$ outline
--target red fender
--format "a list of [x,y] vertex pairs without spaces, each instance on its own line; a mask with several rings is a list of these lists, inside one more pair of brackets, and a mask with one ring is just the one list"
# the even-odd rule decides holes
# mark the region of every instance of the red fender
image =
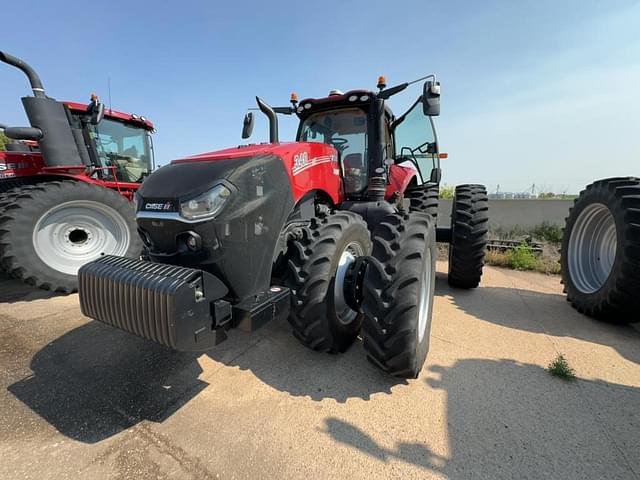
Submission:
[[397,192],[400,193],[404,193],[411,181],[418,176],[415,168],[408,166],[392,165],[389,170],[389,184],[386,189],[385,194],[385,198],[387,200]]

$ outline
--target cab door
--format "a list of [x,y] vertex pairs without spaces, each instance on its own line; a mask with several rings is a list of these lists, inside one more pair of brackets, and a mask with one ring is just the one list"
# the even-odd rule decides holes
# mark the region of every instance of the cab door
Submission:
[[396,120],[392,125],[395,147],[395,164],[412,165],[418,172],[417,180],[418,184],[427,183],[439,183],[440,162],[438,153],[439,151],[435,126],[433,118],[424,114],[421,96],[410,109]]

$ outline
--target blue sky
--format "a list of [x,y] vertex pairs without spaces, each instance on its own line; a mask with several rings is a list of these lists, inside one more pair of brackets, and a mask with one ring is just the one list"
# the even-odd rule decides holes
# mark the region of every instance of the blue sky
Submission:
[[[35,2],[24,0],[3,6],[3,19],[26,19],[4,22],[0,34],[0,48],[25,59],[39,71],[50,97],[84,102],[94,90],[107,102],[107,78],[111,80],[112,108],[149,116],[159,129],[154,139],[159,163],[178,157],[238,144],[244,110],[253,106],[256,93],[272,104],[286,104],[291,90],[302,96],[323,96],[331,89],[374,88],[378,74],[385,74],[390,85],[435,72],[442,83],[442,113],[438,121],[441,149],[451,154],[444,164],[444,183],[483,182],[492,190],[525,190],[535,183],[538,189],[575,192],[594,179],[614,175],[640,175],[640,3],[628,1],[449,1],[195,2],[186,0],[179,2]],[[0,123],[26,124],[19,97],[30,92],[20,72],[0,64]],[[391,100],[397,115],[418,96],[418,88]],[[281,123],[281,139],[293,139],[295,120],[287,119]],[[266,122],[261,118],[251,141],[266,140]]]

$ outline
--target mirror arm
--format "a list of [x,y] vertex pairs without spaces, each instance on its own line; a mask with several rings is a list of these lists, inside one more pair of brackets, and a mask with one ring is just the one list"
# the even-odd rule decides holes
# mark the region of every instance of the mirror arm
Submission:
[[290,107],[273,107],[274,112],[280,114],[288,115],[292,115],[295,111],[294,108]]

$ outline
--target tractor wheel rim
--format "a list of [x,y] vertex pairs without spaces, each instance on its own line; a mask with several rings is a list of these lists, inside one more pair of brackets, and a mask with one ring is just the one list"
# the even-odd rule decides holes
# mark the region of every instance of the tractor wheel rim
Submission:
[[570,235],[567,255],[570,278],[577,289],[582,293],[591,294],[601,289],[609,277],[615,261],[617,246],[617,233],[615,220],[607,206],[598,203],[589,206],[582,211],[576,221]]
[[347,325],[351,323],[357,317],[358,312],[350,308],[345,299],[344,290],[345,277],[352,263],[360,256],[364,255],[364,248],[359,242],[350,242],[344,249],[341,254],[336,271],[334,286],[334,304],[337,318],[340,323]]
[[432,256],[431,251],[429,248],[425,254],[425,262],[420,280],[419,289],[419,298],[417,303],[418,311],[418,341],[422,342],[426,332],[427,323],[430,316],[430,310],[432,305],[430,300],[433,295],[433,287],[431,266],[432,262]]
[[32,239],[36,254],[49,267],[59,272],[70,275],[76,275],[81,266],[104,255],[115,255],[122,256],[126,254],[131,241],[126,219],[110,206],[93,201],[75,200],[56,205],[42,215],[35,225]]

